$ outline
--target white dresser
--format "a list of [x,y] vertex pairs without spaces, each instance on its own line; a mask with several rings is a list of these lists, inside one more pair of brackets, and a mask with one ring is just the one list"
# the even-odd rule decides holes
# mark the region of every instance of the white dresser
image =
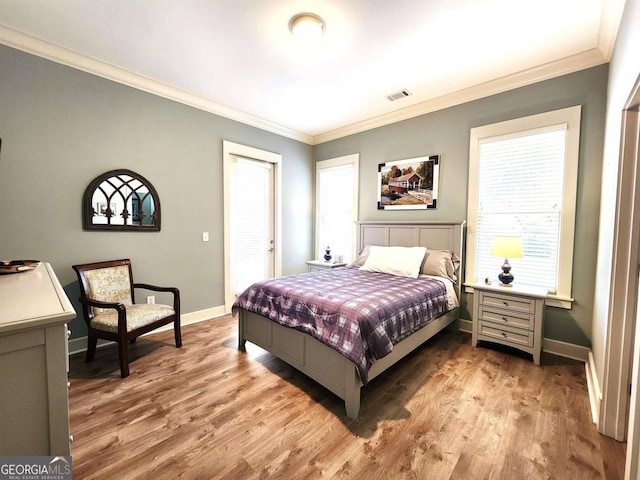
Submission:
[[67,322],[75,318],[76,313],[49,264],[43,263],[32,271],[0,276],[0,433],[0,455],[13,455],[66,456],[70,454],[69,411],[68,406],[68,385]]
[[474,296],[472,346],[476,347],[479,341],[486,341],[498,343],[519,349],[531,354],[536,365],[540,365],[542,346],[545,302],[547,291],[539,287],[521,286],[505,287],[497,285],[473,284]]

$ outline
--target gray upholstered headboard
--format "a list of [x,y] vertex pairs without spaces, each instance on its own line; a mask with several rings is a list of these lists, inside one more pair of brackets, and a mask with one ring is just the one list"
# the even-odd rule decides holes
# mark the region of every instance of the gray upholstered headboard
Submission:
[[421,246],[438,250],[450,250],[456,253],[461,260],[461,264],[457,273],[458,277],[456,288],[460,297],[463,282],[464,268],[464,231],[465,221],[446,222],[442,221],[426,222],[405,222],[363,221],[357,222],[358,228],[358,254],[367,245],[392,246]]

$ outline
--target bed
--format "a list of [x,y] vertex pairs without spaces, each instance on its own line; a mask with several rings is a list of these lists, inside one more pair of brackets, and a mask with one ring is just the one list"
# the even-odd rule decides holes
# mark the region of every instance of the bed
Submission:
[[[233,312],[238,315],[239,349],[244,350],[247,341],[256,344],[299,370],[344,400],[347,416],[354,419],[359,415],[361,387],[389,368],[443,329],[459,318],[459,307],[452,305],[452,294],[460,299],[463,267],[459,266],[454,274],[459,278],[445,289],[445,281],[438,282],[420,276],[421,288],[429,282],[440,287],[433,287],[437,297],[442,297],[442,289],[446,290],[446,308],[442,307],[442,298],[438,302],[429,300],[422,301],[422,307],[407,308],[406,312],[417,312],[416,316],[434,316],[422,325],[410,327],[411,334],[402,334],[401,330],[407,327],[398,327],[398,336],[391,339],[391,344],[387,347],[366,347],[365,361],[357,357],[348,358],[348,353],[339,353],[335,346],[327,346],[326,341],[315,330],[307,332],[297,324],[285,323],[281,325],[275,319],[276,314],[267,314],[247,301],[248,289],[234,305]],[[373,222],[358,222],[358,252],[362,252],[367,247],[376,246],[376,253],[383,250],[377,247],[426,247],[428,252],[449,251],[462,262],[464,226],[464,221],[452,222]],[[348,267],[275,279],[275,283],[287,285],[290,281],[301,281],[303,296],[308,295],[313,289],[312,282],[322,278],[347,285],[367,275],[358,268]],[[345,341],[342,334],[334,334],[340,337],[340,341],[352,345],[348,337]],[[404,279],[396,277],[396,283],[404,285]],[[371,276],[390,276],[372,272]],[[362,330],[370,333],[365,324]],[[352,293],[353,298],[357,298],[357,293]],[[344,288],[346,296],[349,289]]]

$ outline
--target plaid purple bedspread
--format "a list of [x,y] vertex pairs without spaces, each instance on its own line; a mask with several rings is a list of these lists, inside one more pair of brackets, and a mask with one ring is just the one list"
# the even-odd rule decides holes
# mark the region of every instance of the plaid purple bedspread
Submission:
[[233,305],[232,311],[234,316],[240,308],[259,314],[278,323],[304,332],[337,351],[355,364],[363,384],[367,384],[369,369],[374,362],[391,352],[394,345],[432,319],[447,311],[447,295],[444,283],[432,278],[410,278],[363,271],[353,266],[281,277],[255,283],[244,292]]

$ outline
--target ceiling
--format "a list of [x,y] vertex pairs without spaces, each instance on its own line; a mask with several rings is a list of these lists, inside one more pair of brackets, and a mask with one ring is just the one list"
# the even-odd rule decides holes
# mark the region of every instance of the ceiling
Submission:
[[[0,42],[110,79],[312,144],[321,142],[574,71],[605,63],[609,60],[625,0],[294,0],[0,0]],[[290,18],[299,12],[314,12],[326,21],[326,31],[319,44],[301,46],[287,29]],[[405,88],[412,95],[393,102],[386,97]]]

